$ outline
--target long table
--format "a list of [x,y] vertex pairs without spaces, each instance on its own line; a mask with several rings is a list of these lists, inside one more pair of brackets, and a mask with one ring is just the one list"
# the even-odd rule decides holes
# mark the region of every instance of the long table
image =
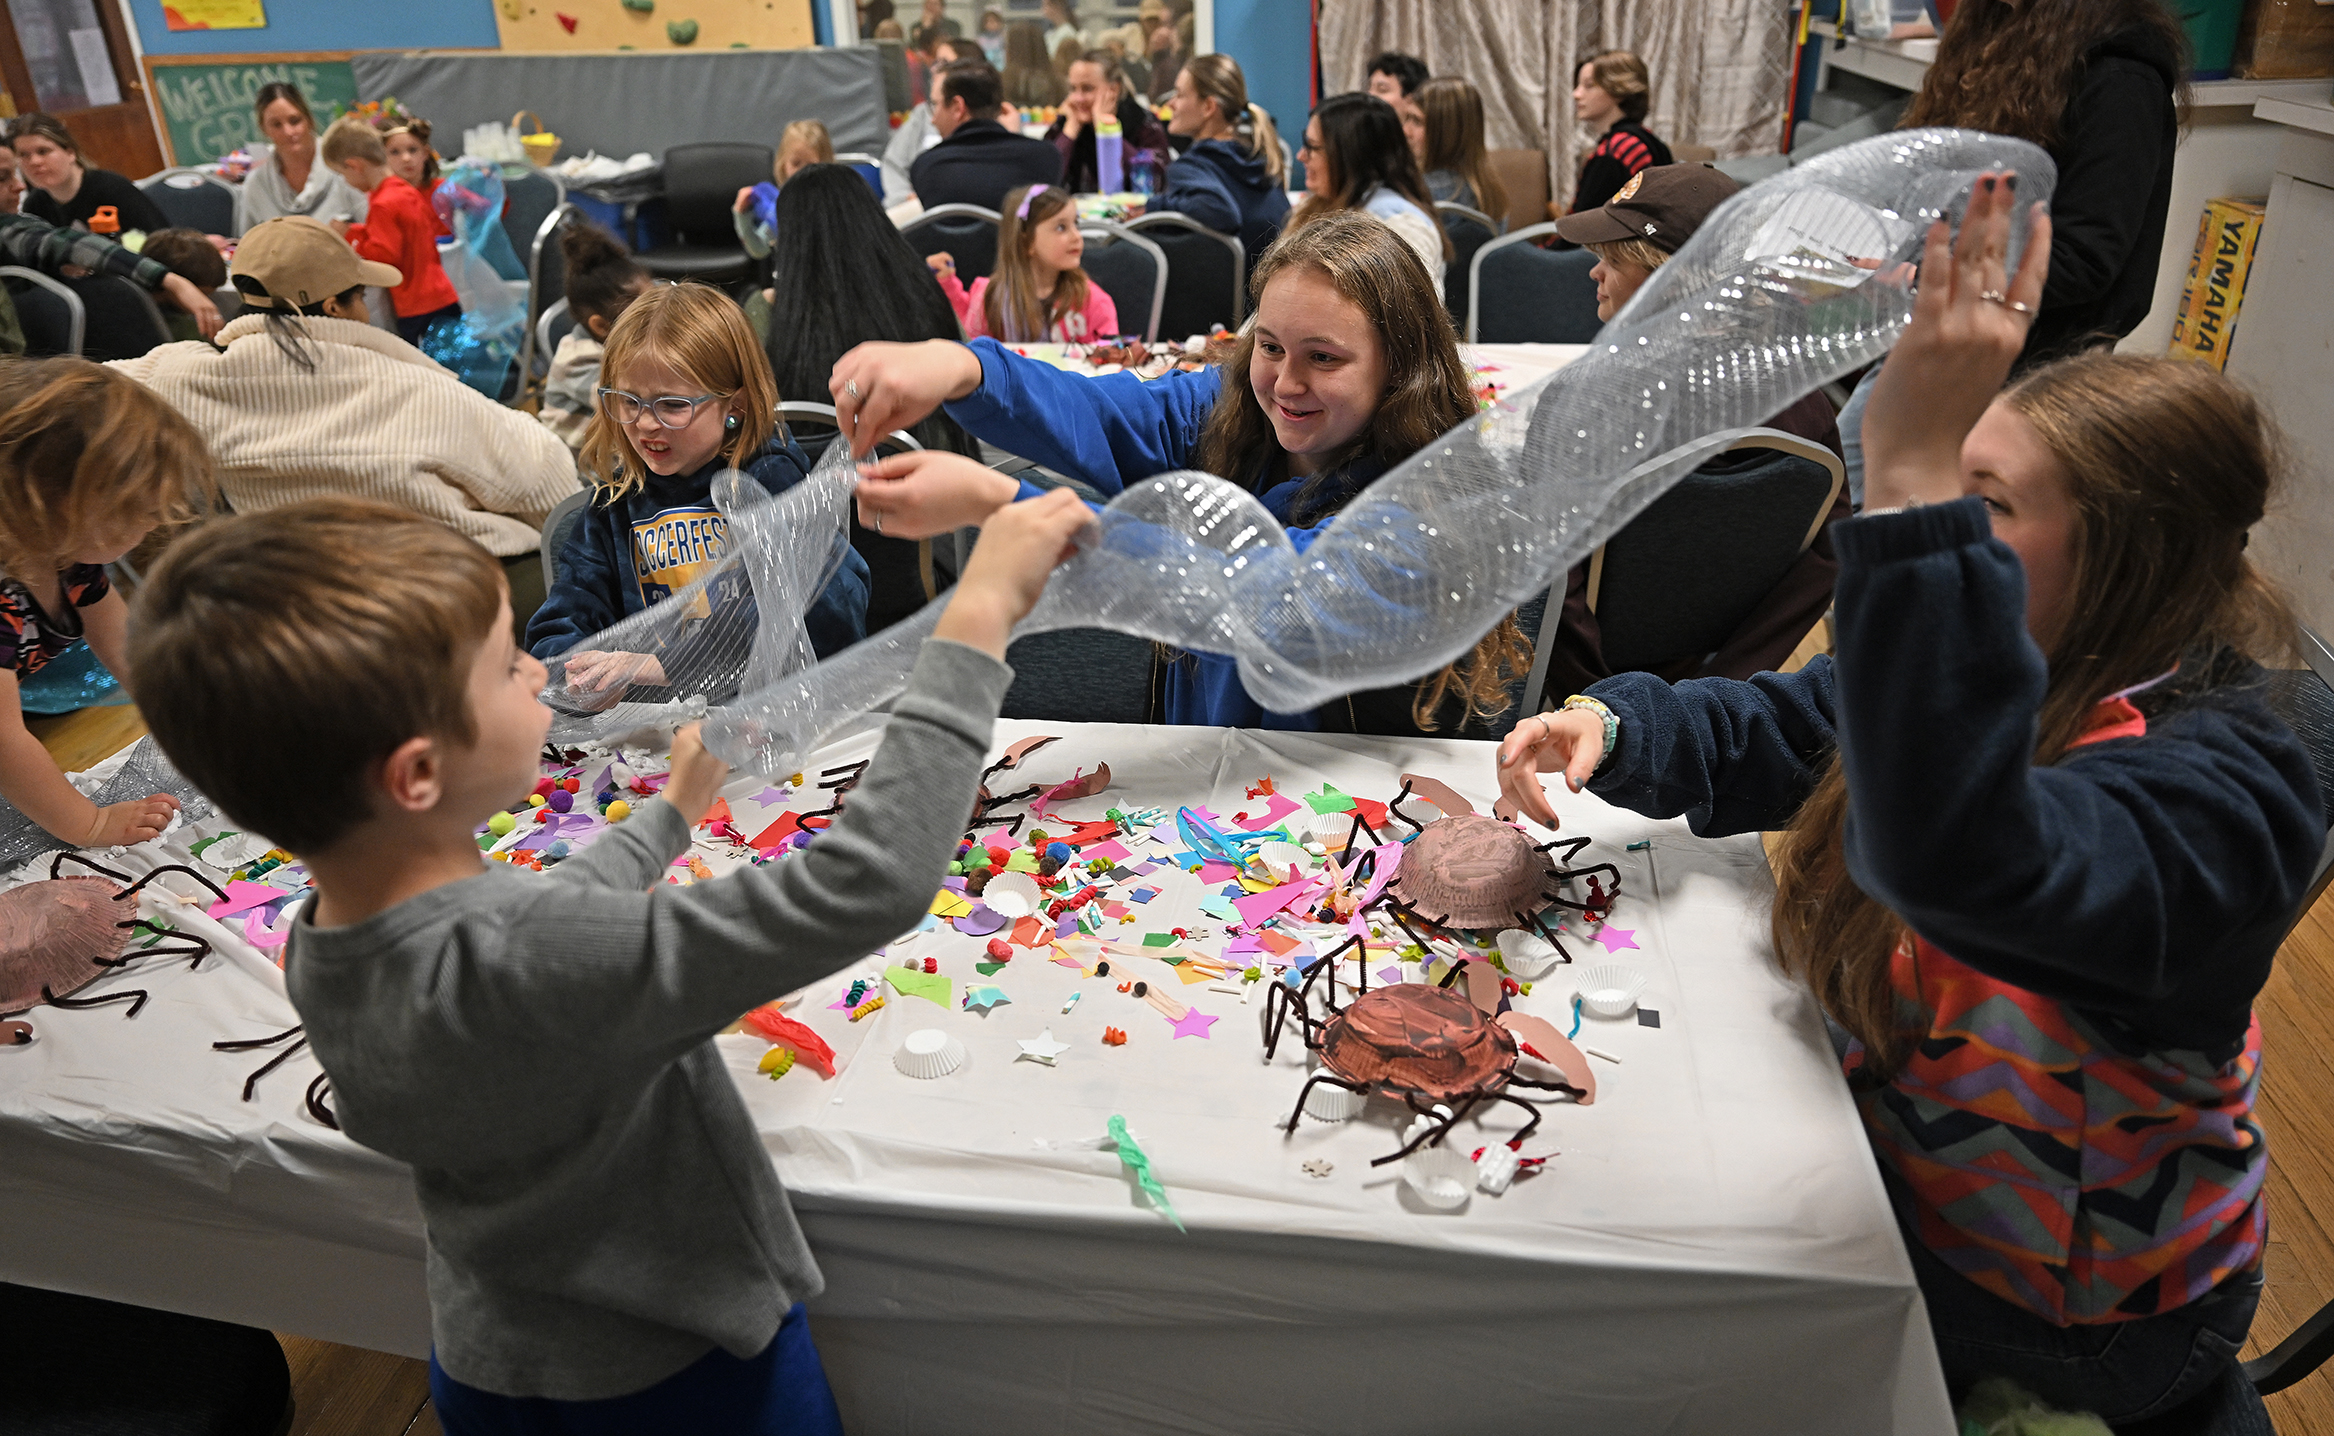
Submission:
[[[975,977],[984,940],[941,928],[852,970],[932,955],[955,984],[992,982],[1010,998],[984,1013],[901,995],[860,1023],[832,1008],[851,972],[812,986],[790,1011],[828,1036],[844,1065],[831,1081],[802,1066],[773,1084],[754,1069],[767,1044],[746,1034],[717,1038],[826,1273],[812,1326],[853,1431],[1244,1431],[1946,1432],[1953,1429],[1922,1303],[1813,1003],[1774,971],[1763,933],[1770,878],[1756,840],[1704,841],[1554,784],[1563,823],[1624,873],[1609,943],[1588,941],[1579,961],[1635,964],[1660,1025],[1587,1017],[1578,1041],[1601,1052],[1594,1105],[1553,1104],[1523,1151],[1546,1166],[1453,1212],[1431,1209],[1374,1158],[1395,1149],[1407,1114],[1380,1099],[1353,1122],[1281,1128],[1306,1073],[1298,1044],[1262,1061],[1257,997],[1194,983],[1175,995],[1218,1021],[1193,1040],[1112,983],[1025,950],[997,974]],[[228,926],[173,904],[172,919],[220,945],[204,966],[132,969],[153,1000],[141,1016],[34,1009],[37,1042],[0,1052],[0,1277],[417,1356],[428,1348],[420,1221],[405,1170],[316,1123],[301,1100],[317,1064],[304,1053],[238,1097],[263,1054],[216,1054],[212,1041],[265,1035],[295,1023],[276,967]],[[1112,787],[1066,812],[1203,803],[1225,817],[1260,807],[1251,786],[1390,798],[1403,771],[1439,777],[1486,810],[1493,795],[1491,744],[1204,729],[1001,722],[996,739],[1063,733],[1030,764],[1039,777],[1108,761]],[[1204,923],[1199,882],[1172,868],[1118,939]],[[952,1076],[919,1082],[890,1060],[908,1032],[951,1031],[970,1055]],[[1111,1116],[1124,1115],[1186,1228],[1152,1209],[1104,1135]],[[1558,968],[1515,1005],[1568,1027],[1573,969]],[[1507,1107],[1452,1132],[1462,1151],[1507,1138],[1520,1119]],[[1052,1068],[1019,1058],[1019,1042],[1047,1029],[1070,1046]],[[184,834],[125,856],[133,870],[183,855]],[[756,781],[731,789],[740,828],[754,822]],[[866,737],[825,756],[838,763],[871,750]],[[590,1062],[592,1034],[577,1032],[572,1060]]]

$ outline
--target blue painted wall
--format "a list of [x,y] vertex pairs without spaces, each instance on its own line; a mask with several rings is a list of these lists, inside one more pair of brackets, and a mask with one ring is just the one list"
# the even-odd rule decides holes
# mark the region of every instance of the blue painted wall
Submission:
[[266,0],[267,26],[255,30],[173,31],[166,28],[161,0],[131,0],[131,9],[144,51],[158,55],[438,48],[497,48],[499,41],[492,0],[400,0],[393,4],[357,4],[347,0]]
[[1237,59],[1247,80],[1251,100],[1266,107],[1294,151],[1300,141],[1311,98],[1311,6],[1308,0],[1216,0],[1214,30],[1216,49]]

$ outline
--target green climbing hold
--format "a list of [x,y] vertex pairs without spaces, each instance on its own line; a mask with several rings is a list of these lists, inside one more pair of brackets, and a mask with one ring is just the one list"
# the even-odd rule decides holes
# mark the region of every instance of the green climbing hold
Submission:
[[673,44],[685,46],[692,44],[698,37],[700,28],[698,22],[693,19],[666,22],[666,31],[669,39]]
[[624,9],[642,14],[654,13],[654,0],[620,0]]

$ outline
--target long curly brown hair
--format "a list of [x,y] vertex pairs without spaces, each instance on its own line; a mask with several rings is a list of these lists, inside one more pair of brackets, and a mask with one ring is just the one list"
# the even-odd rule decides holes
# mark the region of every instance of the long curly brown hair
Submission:
[[[1460,357],[1450,320],[1415,252],[1385,225],[1363,211],[1338,211],[1284,235],[1254,264],[1249,282],[1253,307],[1276,276],[1303,268],[1318,272],[1368,317],[1385,352],[1387,389],[1367,426],[1344,447],[1315,458],[1315,477],[1299,490],[1290,517],[1299,524],[1316,523],[1354,496],[1340,487],[1336,476],[1359,460],[1372,459],[1391,468],[1478,412],[1469,369]],[[1196,467],[1245,483],[1262,472],[1267,482],[1286,476],[1287,459],[1250,382],[1256,332],[1249,326],[1222,368],[1222,392],[1199,443]],[[1490,718],[1511,705],[1510,685],[1529,671],[1530,650],[1511,614],[1481,640],[1471,653],[1418,685],[1411,717],[1424,730],[1435,726],[1435,712],[1453,692],[1465,698],[1468,713]]]
[[[2078,514],[2072,541],[2071,610],[2047,657],[2048,677],[2033,760],[2040,767],[2062,759],[2103,697],[2166,672],[2184,659],[2230,650],[2259,658],[2291,652],[2295,631],[2291,610],[2243,554],[2247,531],[2264,515],[2279,467],[2274,426],[2249,395],[2208,367],[2165,359],[2097,351],[2037,368],[2001,398],[2033,428],[2064,474]],[[1773,852],[1777,893],[1771,925],[1783,970],[1805,981],[1828,1014],[1865,1046],[1865,1077],[1878,1082],[1894,1074],[1921,1034],[1898,1009],[1891,960],[1912,935],[1904,921],[1857,886],[1847,869],[1843,835],[1850,797],[1842,764],[1833,761]]]
[[2185,33],[2162,0],[2026,0],[2016,5],[1972,0],[1955,7],[1921,88],[1901,118],[1901,127],[1956,126],[2023,138],[2048,150],[2055,146],[2085,55],[2092,46],[2118,32],[2138,31],[2172,63],[2176,75],[2175,102],[2184,121],[2189,109]]

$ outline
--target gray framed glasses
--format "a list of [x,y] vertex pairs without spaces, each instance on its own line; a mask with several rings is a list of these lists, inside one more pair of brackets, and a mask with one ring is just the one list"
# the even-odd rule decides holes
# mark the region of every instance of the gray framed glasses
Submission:
[[701,405],[726,397],[714,394],[702,394],[693,398],[680,396],[661,396],[650,400],[625,391],[602,387],[595,391],[603,410],[616,424],[627,426],[635,424],[644,409],[652,413],[660,426],[676,430],[689,426]]

